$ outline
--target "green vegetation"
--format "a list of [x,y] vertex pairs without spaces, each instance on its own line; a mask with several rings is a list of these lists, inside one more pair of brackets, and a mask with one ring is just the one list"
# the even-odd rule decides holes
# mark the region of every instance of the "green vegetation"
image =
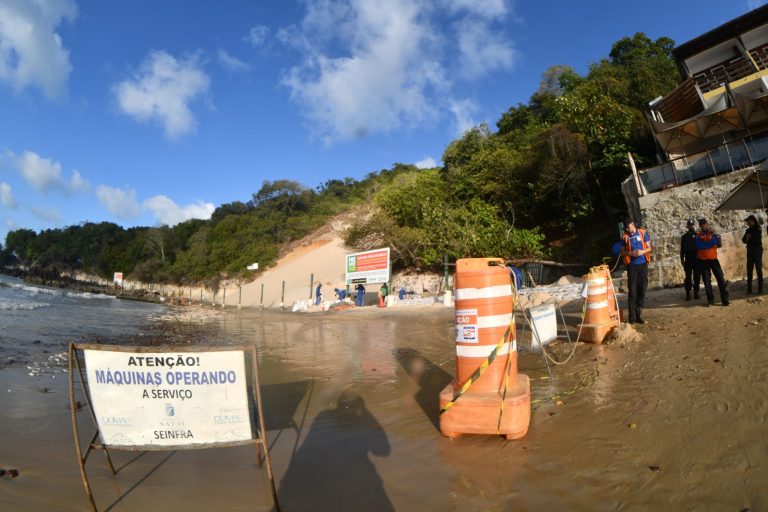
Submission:
[[247,203],[237,201],[217,207],[210,220],[192,220],[178,225],[124,229],[112,223],[89,223],[36,233],[25,228],[10,232],[0,256],[0,264],[17,262],[32,268],[85,271],[109,278],[114,270],[123,270],[129,278],[157,282],[196,282],[246,274],[245,266],[257,260],[263,269],[276,261],[280,247],[322,226],[331,217],[362,203],[368,205],[347,230],[346,243],[363,249],[390,245],[396,267],[436,268],[446,253],[452,258],[488,255],[517,258],[551,256],[591,262],[603,254],[613,233],[616,218],[625,207],[618,184],[630,174],[626,154],[630,150],[641,165],[652,163],[656,150],[643,113],[648,101],[673,89],[680,79],[670,51],[675,43],[666,37],[653,41],[641,33],[616,41],[608,57],[592,65],[584,77],[568,66],[549,67],[528,103],[511,107],[497,120],[495,133],[485,123],[470,130],[446,147],[441,168],[422,170],[400,163],[362,179],[331,180],[314,190],[289,180],[266,181]]

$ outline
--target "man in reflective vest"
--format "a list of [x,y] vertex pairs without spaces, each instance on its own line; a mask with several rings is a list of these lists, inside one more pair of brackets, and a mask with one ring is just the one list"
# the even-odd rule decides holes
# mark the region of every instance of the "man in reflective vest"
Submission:
[[714,295],[711,282],[712,273],[714,274],[719,289],[722,306],[729,306],[729,295],[721,266],[717,257],[717,248],[721,246],[721,241],[720,236],[711,230],[706,219],[703,218],[698,221],[700,229],[697,235],[696,246],[698,251],[697,255],[700,265],[707,297],[707,306],[714,306]]
[[651,257],[651,249],[650,238],[646,230],[636,228],[633,219],[627,218],[625,222],[625,233],[622,239],[624,244],[621,250],[620,254],[624,263],[627,267],[629,323],[645,324],[642,318],[642,313],[648,282],[648,263]]

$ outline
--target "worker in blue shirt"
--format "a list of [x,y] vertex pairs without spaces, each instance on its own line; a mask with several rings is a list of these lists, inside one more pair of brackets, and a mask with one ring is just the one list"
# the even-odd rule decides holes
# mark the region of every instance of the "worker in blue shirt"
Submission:
[[322,283],[318,283],[315,293],[316,297],[315,305],[319,305],[321,301],[322,291],[321,293]]
[[363,284],[358,284],[355,289],[356,289],[357,294],[356,295],[356,306],[361,307],[363,306],[363,301],[366,290]]
[[645,229],[637,229],[632,218],[626,218],[625,223],[625,233],[622,239],[624,245],[620,252],[623,262],[627,267],[629,323],[645,324],[645,320],[641,317],[648,284],[648,264],[651,258],[651,249],[650,238]]

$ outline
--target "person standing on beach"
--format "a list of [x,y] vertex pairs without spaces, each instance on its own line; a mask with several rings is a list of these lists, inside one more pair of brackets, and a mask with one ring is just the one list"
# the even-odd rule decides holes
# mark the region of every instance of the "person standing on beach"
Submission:
[[626,218],[625,223],[625,233],[622,239],[624,245],[620,252],[623,262],[627,267],[629,324],[644,324],[642,313],[648,281],[648,264],[651,258],[651,249],[650,238],[645,229],[637,229],[632,218]]
[[744,221],[749,225],[741,241],[746,245],[747,256],[746,258],[747,264],[747,294],[751,294],[753,291],[752,283],[753,279],[753,268],[756,268],[757,280],[757,294],[763,294],[762,249],[761,231],[757,219],[754,215],[749,215]]
[[680,260],[685,272],[685,279],[684,283],[686,295],[685,300],[690,302],[691,298],[691,291],[693,291],[693,298],[698,300],[701,277],[701,273],[697,256],[697,251],[696,242],[697,236],[695,228],[695,223],[693,219],[687,220],[687,231],[681,236]]
[[697,247],[697,256],[699,260],[707,298],[707,307],[714,305],[714,295],[711,282],[712,273],[714,275],[718,285],[722,306],[729,306],[729,295],[723,272],[717,256],[717,250],[721,245],[721,240],[720,236],[711,230],[706,219],[702,218],[698,221],[700,229],[697,235],[696,245]]
[[360,307],[363,306],[363,299],[366,292],[366,290],[362,283],[360,283],[355,288],[357,293],[356,296],[356,306]]

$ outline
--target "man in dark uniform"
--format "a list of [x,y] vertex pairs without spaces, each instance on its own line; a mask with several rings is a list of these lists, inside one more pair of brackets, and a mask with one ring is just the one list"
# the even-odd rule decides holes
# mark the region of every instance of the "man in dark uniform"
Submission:
[[711,230],[706,219],[703,218],[698,221],[701,230],[697,233],[696,246],[698,251],[697,256],[699,260],[707,298],[707,306],[714,306],[714,295],[711,283],[712,273],[714,275],[718,285],[721,301],[723,306],[729,306],[729,294],[722,269],[717,256],[717,248],[722,246],[720,236]]
[[680,260],[685,272],[685,279],[684,283],[686,294],[685,301],[691,300],[691,292],[693,289],[693,298],[698,300],[701,277],[701,273],[697,256],[695,223],[693,219],[687,220],[687,232],[681,236]]
[[633,219],[627,218],[625,222],[625,233],[622,239],[623,243],[620,254],[624,263],[627,267],[627,271],[629,323],[645,324],[642,318],[642,313],[648,282],[648,263],[651,257],[651,249],[650,238],[646,230],[636,228]]
[[757,294],[763,294],[762,249],[761,231],[757,219],[754,215],[749,215],[744,221],[749,225],[742,239],[746,246],[747,254],[747,294],[751,294],[753,290],[752,286],[753,276],[753,268],[756,268],[757,278]]

